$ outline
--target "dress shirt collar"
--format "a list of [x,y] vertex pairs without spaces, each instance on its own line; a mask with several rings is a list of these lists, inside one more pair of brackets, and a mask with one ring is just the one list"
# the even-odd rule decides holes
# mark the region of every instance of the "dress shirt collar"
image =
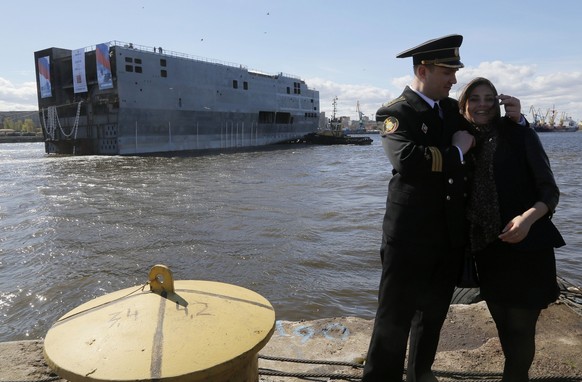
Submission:
[[410,89],[420,96],[421,98],[427,102],[431,109],[434,108],[434,104],[439,104],[439,108],[440,108],[440,104],[436,101],[428,97],[414,88],[410,87]]

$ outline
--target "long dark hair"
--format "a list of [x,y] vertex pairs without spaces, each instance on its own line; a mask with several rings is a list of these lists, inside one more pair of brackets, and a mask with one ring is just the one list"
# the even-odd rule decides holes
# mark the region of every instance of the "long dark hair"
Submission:
[[[469,98],[473,91],[477,86],[484,85],[488,86],[493,92],[496,97],[498,93],[495,87],[491,81],[485,78],[481,77],[476,77],[465,86],[462,91],[458,101],[459,105],[459,111],[467,120],[466,109],[467,104]],[[492,123],[494,123],[501,118],[501,112],[500,108],[499,103],[496,103],[496,115]]]

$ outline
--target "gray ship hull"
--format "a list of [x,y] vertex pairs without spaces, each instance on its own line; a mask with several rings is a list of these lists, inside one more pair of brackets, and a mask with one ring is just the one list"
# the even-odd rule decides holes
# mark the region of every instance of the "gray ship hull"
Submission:
[[[86,155],[143,155],[147,154],[236,150],[264,146],[297,139],[317,130],[319,119],[319,93],[308,88],[305,82],[295,77],[281,74],[272,75],[251,71],[242,66],[198,60],[169,52],[162,53],[141,47],[132,47],[108,43],[111,71],[111,86],[102,90],[97,73],[97,64],[89,64],[97,58],[96,50],[85,50],[87,92],[75,92],[73,84],[72,51],[56,48],[35,52],[35,59],[45,59],[51,63],[49,75],[37,66],[37,78],[39,94],[39,111],[44,130],[46,153]],[[43,74],[51,79],[51,94],[41,91]]]

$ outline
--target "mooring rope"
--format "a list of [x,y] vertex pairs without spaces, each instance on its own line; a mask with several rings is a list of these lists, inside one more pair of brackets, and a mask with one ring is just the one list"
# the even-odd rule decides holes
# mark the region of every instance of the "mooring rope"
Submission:
[[48,382],[55,381],[63,379],[57,376],[53,376],[55,377],[49,377],[44,379],[34,380],[2,380],[2,382]]
[[[315,378],[322,378],[330,380],[360,381],[362,377],[361,373],[356,374],[352,374],[313,372],[288,372],[264,368],[258,368],[258,374],[264,376],[274,376],[286,378],[291,378],[311,380]],[[434,375],[443,379],[448,380],[468,382],[499,382],[502,377],[502,373],[496,372],[479,372],[475,371],[471,372],[451,371],[433,370]],[[259,354],[258,358],[266,360],[295,363],[327,365],[344,366],[359,369],[363,369],[363,364],[356,362],[300,359],[282,357],[268,356]],[[533,376],[528,379],[532,382],[578,382],[582,381],[582,376]],[[62,378],[55,376],[37,380],[9,380],[1,382],[54,382]],[[406,367],[403,374],[406,375]]]
[[[272,369],[259,368],[259,375],[285,377],[302,379],[323,378],[335,380],[360,381],[363,375],[335,373],[286,372]],[[502,373],[498,372],[479,372],[475,371],[469,372],[433,370],[434,375],[449,380],[457,380],[467,382],[499,382],[502,377]],[[265,360],[296,363],[344,366],[360,369],[363,369],[363,364],[355,362],[319,360],[296,359],[292,358],[268,356],[259,354],[257,358]],[[532,376],[529,381],[556,382],[573,382],[582,381],[582,376]],[[403,372],[406,374],[406,367]]]
[[261,359],[276,361],[285,362],[295,363],[318,364],[332,365],[347,366],[358,368],[363,368],[363,364],[361,363],[342,361],[313,360],[299,359],[290,358],[282,357],[268,356],[259,354],[258,357]]

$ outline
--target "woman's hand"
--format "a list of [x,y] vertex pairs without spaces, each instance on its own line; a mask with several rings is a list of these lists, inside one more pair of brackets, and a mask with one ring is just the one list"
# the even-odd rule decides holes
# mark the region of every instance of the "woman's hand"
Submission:
[[496,97],[500,100],[500,104],[504,106],[506,115],[508,117],[516,123],[519,123],[521,118],[521,107],[520,100],[514,97],[506,95],[501,94]]
[[501,241],[514,244],[522,241],[527,235],[531,227],[531,224],[528,224],[528,220],[521,215],[519,215],[512,219],[504,228],[501,234],[498,236]]
[[544,202],[538,201],[530,208],[520,215],[513,218],[504,228],[498,237],[501,240],[508,243],[518,243],[526,238],[532,225],[539,219],[549,212],[547,205]]

